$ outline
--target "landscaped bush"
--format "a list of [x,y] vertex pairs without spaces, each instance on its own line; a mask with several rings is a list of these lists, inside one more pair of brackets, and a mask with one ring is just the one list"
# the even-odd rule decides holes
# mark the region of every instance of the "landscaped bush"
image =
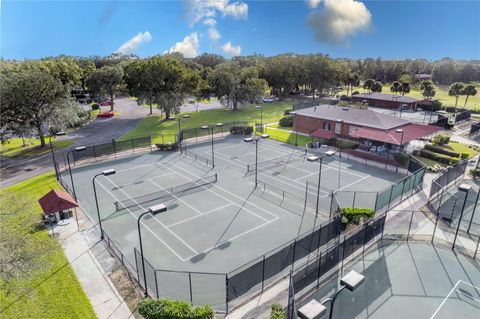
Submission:
[[160,300],[144,299],[139,304],[139,313],[146,319],[212,319],[214,316],[214,312],[210,306],[202,306],[192,307],[190,304],[183,301],[167,300],[158,299]]
[[460,158],[462,159],[466,159],[469,158],[469,153],[467,152],[463,152],[460,154]]
[[442,163],[449,164],[450,164],[451,160],[452,157],[434,152],[426,149],[422,149],[421,151],[420,149],[420,155],[426,158],[428,158]]
[[293,127],[293,116],[287,116],[280,119],[279,124],[280,126],[289,127]]
[[444,168],[441,166],[437,164],[435,164],[431,166],[427,166],[427,168],[426,168],[428,172],[437,173],[443,170]]
[[349,96],[345,95],[341,95],[339,99],[342,101],[351,101],[351,98]]
[[394,156],[396,162],[401,166],[406,166],[408,162],[409,158],[408,154],[404,153],[396,153]]
[[100,108],[99,104],[97,103],[92,103],[91,105],[91,109],[94,110],[99,110]]
[[230,133],[233,134],[239,134],[248,135],[252,134],[253,130],[253,127],[251,126],[233,126],[232,128],[231,126]]
[[334,143],[331,144],[341,149],[354,149],[358,147],[358,144],[354,142],[346,140],[334,140]]
[[470,171],[470,175],[475,179],[480,177],[480,168],[474,168],[476,169],[471,169]]
[[[345,229],[348,224],[359,224],[366,220],[366,219],[370,218],[374,216],[374,210],[370,208],[343,208],[342,224]],[[345,221],[346,219],[346,223],[345,225]]]
[[354,95],[360,94],[360,92],[358,91],[353,91],[352,93],[352,97]]
[[158,143],[156,144],[155,144],[158,149],[164,151],[173,151],[177,150],[178,146],[178,144],[176,143]]
[[293,111],[293,110],[289,108],[288,108],[284,110],[284,115],[292,115],[289,113]]
[[282,305],[278,304],[272,304],[271,309],[271,319],[285,319],[285,314]]
[[[450,156],[451,157],[460,157],[460,153],[448,150],[442,147],[434,145],[428,144],[424,146],[424,148],[430,151],[441,154]],[[468,158],[468,154],[467,152],[467,156]]]
[[449,136],[440,134],[441,135],[436,135],[433,139],[433,144],[436,145],[445,145],[449,143],[450,139],[450,137]]
[[460,158],[456,157],[452,157],[450,163],[451,164],[457,164],[460,160]]

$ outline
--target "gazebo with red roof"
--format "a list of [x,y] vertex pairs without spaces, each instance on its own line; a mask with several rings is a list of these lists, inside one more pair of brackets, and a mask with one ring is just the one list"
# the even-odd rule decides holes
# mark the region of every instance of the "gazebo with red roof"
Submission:
[[[39,203],[45,215],[57,214],[71,209],[79,206],[78,204],[70,194],[64,191],[60,190],[52,190],[38,200]],[[56,215],[57,219],[59,219],[59,215]]]

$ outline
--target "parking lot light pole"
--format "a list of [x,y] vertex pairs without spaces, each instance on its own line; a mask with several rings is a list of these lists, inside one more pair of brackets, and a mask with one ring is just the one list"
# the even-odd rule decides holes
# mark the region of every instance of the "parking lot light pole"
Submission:
[[80,146],[75,148],[74,149],[69,151],[66,156],[68,165],[69,173],[72,186],[73,196],[74,194],[74,199],[77,200],[77,198],[74,184],[69,157],[69,155],[73,152],[79,152],[87,150],[85,146]]
[[[460,226],[463,216],[464,211],[466,204],[469,192],[469,191],[471,188],[472,187],[468,184],[460,184],[462,185],[458,186],[458,190],[465,193],[465,196],[460,215],[457,227],[455,234],[454,240],[452,245],[452,249],[456,248],[455,247],[456,242]],[[474,213],[473,211],[472,214]]]
[[60,136],[65,135],[65,132],[61,131],[62,132],[57,132],[57,133],[53,135],[51,133],[49,136],[49,142],[51,153],[55,171],[56,177],[58,181],[59,179],[59,172],[57,162],[56,160],[52,142],[52,137],[55,136]]
[[116,170],[114,169],[107,169],[98,174],[95,175],[92,180],[94,195],[96,206],[100,231],[100,237],[102,240],[104,239],[102,226],[101,222],[101,218],[99,209],[98,200],[97,196],[96,189],[95,179],[99,176],[107,176],[111,175],[116,174]]
[[163,204],[159,204],[149,208],[148,210],[144,212],[138,217],[137,222],[138,231],[139,239],[140,250],[142,262],[142,266],[144,283],[144,298],[147,298],[148,296],[147,284],[146,279],[145,264],[143,248],[142,241],[140,224],[141,218],[145,215],[150,214],[154,215],[167,211],[167,207]]

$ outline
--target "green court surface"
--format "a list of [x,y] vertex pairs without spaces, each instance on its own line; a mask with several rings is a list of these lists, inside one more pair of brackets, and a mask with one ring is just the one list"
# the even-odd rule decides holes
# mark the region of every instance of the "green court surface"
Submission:
[[[106,169],[115,168],[115,175],[97,177],[95,182],[103,230],[116,245],[134,269],[138,267],[141,259],[134,249],[139,250],[137,219],[139,215],[150,207],[161,203],[167,205],[167,211],[154,216],[148,215],[142,219],[141,227],[144,255],[150,269],[164,270],[148,276],[147,281],[151,293],[164,297],[194,299],[194,303],[222,304],[225,300],[225,274],[239,267],[327,221],[330,214],[331,194],[335,189],[378,192],[400,179],[400,175],[351,161],[341,160],[336,156],[328,157],[323,161],[318,214],[316,212],[319,163],[306,161],[304,149],[264,139],[258,142],[258,184],[255,189],[255,171],[251,169],[255,161],[255,142],[244,142],[241,136],[230,136],[214,140],[213,150],[215,167],[212,167],[212,146],[209,142],[187,145],[187,152],[155,152],[81,166],[72,169],[76,193],[83,209],[93,221],[98,221],[92,182],[93,177]],[[200,274],[190,279],[178,271],[216,273],[219,278],[199,278]],[[67,171],[62,173],[63,181],[70,186],[70,179]],[[192,292],[187,291],[189,285],[194,287]]]
[[[347,290],[341,292],[334,306],[333,318],[338,319],[367,318],[412,319],[474,319],[480,317],[480,272],[478,263],[472,259],[461,254],[457,254],[449,248],[425,243],[413,242],[384,242],[343,271],[346,273],[352,269],[364,275],[366,280],[354,293]],[[320,302],[334,293],[338,286],[338,276],[328,282],[308,298],[297,304],[297,308],[314,298]],[[331,311],[328,304],[327,314]]]

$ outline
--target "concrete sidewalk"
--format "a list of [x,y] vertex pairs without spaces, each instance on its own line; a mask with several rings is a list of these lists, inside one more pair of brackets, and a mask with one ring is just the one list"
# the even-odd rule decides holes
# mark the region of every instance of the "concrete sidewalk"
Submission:
[[[120,319],[133,318],[133,315],[108,276],[100,264],[95,253],[99,245],[104,245],[98,236],[98,241],[88,244],[88,230],[82,232],[78,231],[74,216],[72,217],[69,224],[64,226],[54,225],[54,232],[61,242],[64,252],[80,283],[83,289],[90,301],[99,319],[113,318]],[[92,225],[88,219],[84,218],[80,220],[80,230]]]

